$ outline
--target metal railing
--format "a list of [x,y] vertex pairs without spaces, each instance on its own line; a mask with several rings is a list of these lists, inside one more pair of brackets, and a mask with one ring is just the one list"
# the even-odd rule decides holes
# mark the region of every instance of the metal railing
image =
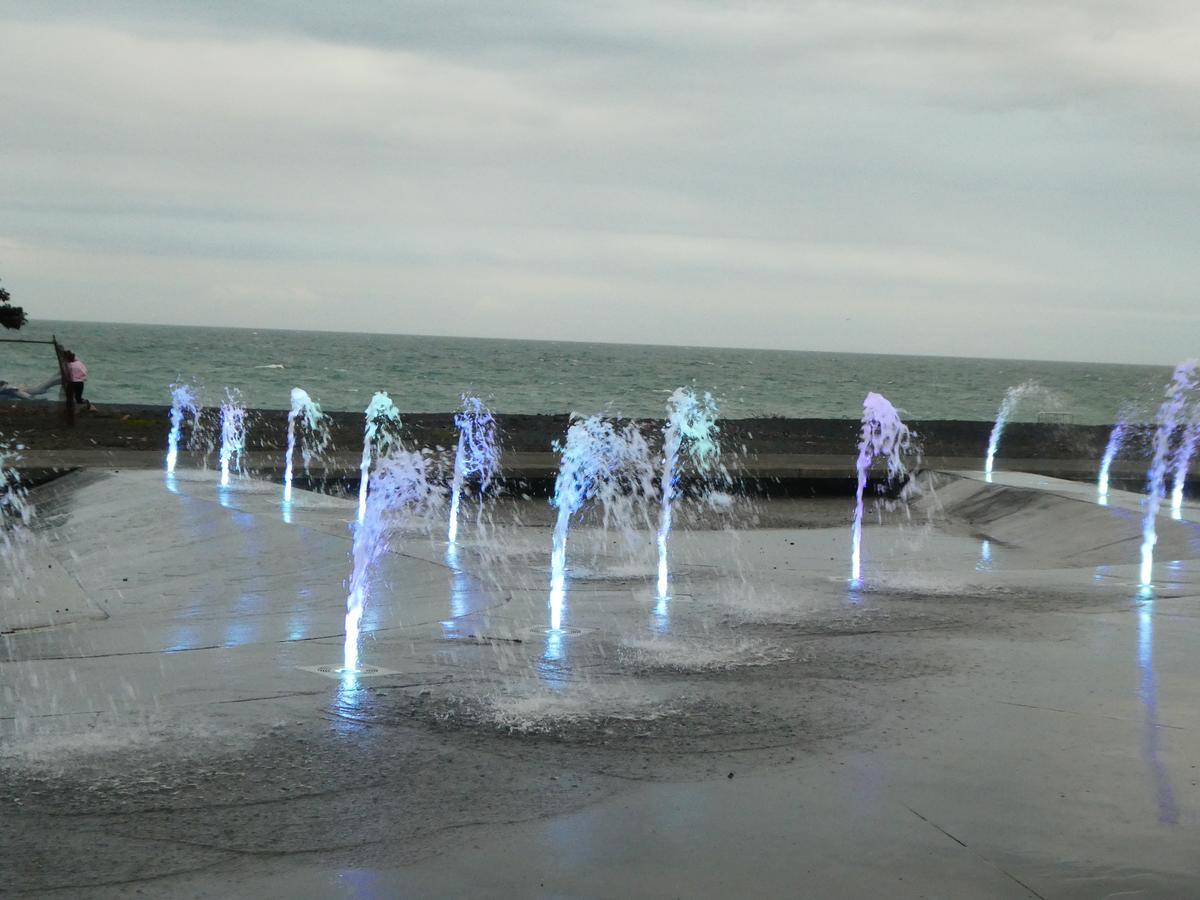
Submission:
[[74,392],[69,388],[70,382],[67,362],[65,356],[65,350],[53,334],[50,340],[43,340],[23,338],[0,338],[0,342],[5,343],[38,344],[48,345],[54,348],[59,369],[61,386],[65,396],[65,402],[64,406],[67,423],[74,426],[76,414]]

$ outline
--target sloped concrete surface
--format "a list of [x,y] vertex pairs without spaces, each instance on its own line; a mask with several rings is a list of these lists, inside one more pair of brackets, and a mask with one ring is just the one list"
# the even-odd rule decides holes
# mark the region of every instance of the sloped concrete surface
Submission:
[[[498,521],[467,525],[457,549],[440,540],[442,522],[418,524],[394,542],[372,583],[362,660],[390,674],[333,678],[308,669],[339,664],[353,504],[303,492],[284,507],[277,485],[246,479],[223,491],[206,472],[75,473],[33,491],[38,526],[24,546],[50,568],[27,567],[22,590],[5,599],[5,621],[27,624],[0,637],[0,891],[35,896],[442,896],[1183,897],[1200,895],[1200,575],[1194,523],[1163,520],[1156,593],[1140,597],[1136,578],[1137,498],[1118,494],[1103,508],[1066,484],[948,478],[908,517],[884,511],[864,535],[864,582],[847,584],[848,527],[828,525],[846,505],[777,500],[737,506],[673,536],[670,595],[656,596],[652,531],[625,537],[584,526],[571,533],[569,586],[561,602],[547,592],[549,536],[540,509],[511,503]],[[90,616],[35,619],[31,609],[84,597]]]

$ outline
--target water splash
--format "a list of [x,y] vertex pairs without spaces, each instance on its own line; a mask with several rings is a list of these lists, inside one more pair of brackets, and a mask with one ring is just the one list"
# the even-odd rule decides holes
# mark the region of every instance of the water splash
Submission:
[[1098,503],[1106,506],[1109,489],[1109,471],[1113,460],[1122,447],[1128,428],[1127,418],[1123,414],[1112,429],[1102,458],[1097,484]]
[[558,511],[553,540],[551,567],[552,598],[563,591],[566,563],[566,543],[570,519],[591,497],[598,496],[603,505],[605,529],[614,523],[628,529],[639,509],[644,513],[646,500],[654,495],[654,470],[648,445],[634,423],[619,427],[597,415],[585,418],[573,415],[564,444],[555,443],[554,449],[562,454],[551,503]]
[[288,420],[283,500],[290,503],[292,496],[293,467],[297,425],[301,433],[301,451],[303,466],[306,474],[313,458],[319,456],[329,447],[330,433],[328,422],[319,405],[302,388],[294,387],[291,392],[291,404]]
[[659,559],[657,588],[660,597],[666,597],[669,573],[667,549],[672,523],[673,505],[677,497],[682,453],[698,473],[706,474],[720,465],[720,450],[717,441],[718,428],[716,423],[718,411],[712,396],[707,392],[699,399],[691,388],[679,388],[672,393],[667,403],[667,416],[664,431],[661,483],[661,505],[657,541]]
[[173,474],[177,463],[179,443],[184,420],[191,420],[193,437],[199,428],[201,409],[191,386],[184,384],[171,384],[172,402],[169,416],[171,425],[168,437],[168,450],[166,460],[166,473]]
[[1043,393],[1043,389],[1035,382],[1028,381],[1019,385],[1008,388],[998,411],[996,420],[990,435],[985,464],[985,480],[990,483],[992,479],[994,460],[1003,432],[1019,401],[1026,396],[1033,394]]
[[373,459],[386,456],[396,442],[401,423],[399,411],[386,392],[375,392],[365,411],[365,429],[360,471],[358,520],[361,524],[366,516],[371,464]]
[[[29,535],[29,528],[33,515],[33,507],[28,498],[28,493],[14,464],[19,458],[20,445],[13,449],[0,435],[0,559],[3,559],[6,572],[14,574],[25,565],[23,546]],[[16,579],[8,579],[9,584],[4,589],[11,591]]]
[[1169,460],[1171,440],[1176,429],[1179,416],[1186,404],[1189,393],[1197,386],[1197,368],[1200,363],[1196,360],[1188,360],[1178,365],[1165,391],[1164,399],[1157,413],[1151,465],[1148,475],[1147,495],[1143,523],[1143,540],[1141,551],[1140,584],[1147,592],[1152,586],[1154,548],[1157,542],[1156,520],[1164,493],[1165,475]]
[[231,469],[241,473],[243,469],[243,456],[245,448],[246,432],[245,422],[246,410],[239,393],[233,389],[226,389],[226,401],[220,406],[221,422],[221,446],[220,450],[221,486],[229,486]]
[[463,394],[461,410],[455,416],[455,424],[459,432],[453,477],[448,529],[448,541],[453,544],[457,538],[459,510],[463,487],[468,478],[477,478],[479,482],[479,493],[481,500],[500,472],[500,452],[495,421],[492,415],[479,398]]
[[1197,445],[1200,440],[1200,402],[1196,402],[1181,441],[1175,453],[1173,468],[1173,480],[1171,496],[1171,515],[1174,520],[1182,519],[1182,506],[1186,482],[1191,462],[1196,453]]
[[852,526],[851,583],[857,587],[861,579],[861,538],[865,488],[867,483],[867,474],[875,460],[882,457],[886,461],[888,485],[892,484],[908,475],[902,457],[915,451],[910,430],[901,420],[899,412],[888,400],[878,393],[869,392],[864,400],[861,433],[856,464],[857,479],[855,511]]
[[359,671],[360,632],[364,609],[370,593],[370,576],[376,562],[388,549],[394,534],[413,518],[431,514],[441,501],[441,494],[428,477],[428,457],[422,453],[398,450],[376,460],[372,489],[367,500],[365,516],[355,530],[352,551],[353,566],[346,606],[343,670],[348,673]]

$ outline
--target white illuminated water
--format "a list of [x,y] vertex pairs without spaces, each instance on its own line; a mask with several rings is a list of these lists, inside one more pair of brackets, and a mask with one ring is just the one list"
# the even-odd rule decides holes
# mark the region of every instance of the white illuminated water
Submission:
[[371,467],[373,459],[386,455],[398,438],[398,434],[402,424],[399,411],[386,392],[381,391],[375,393],[365,411],[365,424],[363,446],[360,467],[360,478],[358,512],[358,522],[363,522],[366,513]]
[[291,403],[288,417],[283,500],[290,503],[292,497],[293,467],[298,429],[300,434],[302,462],[306,473],[313,458],[321,454],[329,446],[330,434],[327,420],[318,404],[302,388],[294,387],[291,392]]
[[692,388],[677,388],[667,401],[667,416],[663,431],[662,471],[660,478],[660,517],[657,535],[658,559],[657,591],[660,597],[665,597],[669,584],[668,545],[682,462],[690,462],[693,469],[703,477],[720,465],[720,450],[717,441],[717,406],[711,394],[706,393],[699,399]]
[[574,417],[569,426],[565,443],[556,446],[562,456],[551,503],[558,511],[553,537],[551,565],[552,592],[562,592],[565,577],[567,536],[571,516],[582,508],[583,504],[596,495],[603,505],[605,528],[614,525],[628,529],[639,510],[644,514],[644,505],[649,498],[656,496],[650,450],[644,438],[633,422],[619,427],[597,415],[586,418]]
[[855,508],[851,536],[851,583],[858,584],[861,579],[861,538],[864,507],[864,495],[868,473],[877,458],[885,459],[887,469],[887,483],[892,484],[908,473],[902,457],[915,451],[910,430],[902,421],[898,410],[882,395],[870,391],[863,402],[862,425],[856,464],[857,475]]
[[455,416],[455,423],[458,433],[454,470],[452,478],[451,501],[447,534],[448,542],[453,543],[457,540],[459,512],[463,489],[468,479],[478,479],[481,505],[483,498],[500,472],[500,451],[496,426],[493,416],[478,397],[463,394],[462,406]]
[[1165,489],[1165,477],[1170,459],[1171,440],[1177,427],[1180,414],[1185,407],[1189,394],[1197,385],[1197,360],[1187,360],[1176,367],[1171,381],[1167,386],[1164,399],[1158,411],[1153,442],[1153,453],[1148,478],[1147,494],[1143,519],[1143,541],[1141,549],[1140,583],[1144,589],[1149,589],[1152,585],[1154,550],[1157,540],[1156,521]]
[[245,418],[246,411],[239,394],[236,390],[226,389],[226,401],[221,404],[221,445],[220,450],[221,486],[229,486],[231,470],[242,471],[246,436]]
[[359,669],[361,627],[364,610],[370,596],[373,569],[379,559],[387,550],[394,536],[409,522],[418,517],[431,515],[440,505],[444,493],[428,479],[429,457],[421,453],[393,449],[389,454],[376,459],[371,493],[368,497],[364,516],[355,529],[351,553],[353,565],[346,605],[343,670],[352,673]]
[[199,426],[200,408],[192,388],[185,384],[171,385],[172,402],[169,415],[171,425],[168,437],[168,450],[166,460],[166,471],[169,475],[175,471],[182,428],[185,419],[192,422],[192,432],[194,436]]
[[1102,459],[1097,482],[1097,489],[1098,499],[1101,505],[1106,505],[1109,489],[1109,473],[1112,462],[1122,446],[1128,426],[1125,418],[1123,416],[1114,426],[1110,433]]
[[1200,440],[1200,401],[1197,401],[1175,454],[1173,466],[1173,480],[1171,496],[1171,517],[1177,520],[1181,518],[1185,484],[1191,462],[1196,453],[1198,440]]
[[992,479],[994,461],[1005,426],[1012,417],[1020,400],[1032,394],[1043,393],[1043,389],[1035,382],[1028,381],[1019,385],[1008,388],[1002,401],[992,430],[989,439],[984,470],[985,478],[989,483]]

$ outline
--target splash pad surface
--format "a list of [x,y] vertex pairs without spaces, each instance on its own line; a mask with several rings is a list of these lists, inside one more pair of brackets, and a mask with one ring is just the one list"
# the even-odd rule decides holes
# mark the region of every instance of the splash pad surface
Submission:
[[[394,542],[375,575],[364,624],[363,663],[387,673],[333,678],[304,669],[339,665],[354,502],[298,491],[283,505],[277,485],[243,478],[220,490],[212,473],[77,472],[37,489],[41,568],[6,608],[0,703],[0,865],[16,890],[119,896],[133,883],[160,894],[334,896],[564,893],[715,896],[739,889],[821,895],[1079,896],[1139,888],[1165,896],[1197,893],[1198,788],[1200,547],[1192,523],[1161,520],[1157,595],[1139,599],[1137,499],[1113,490],[1106,508],[1069,483],[1000,472],[945,480],[933,516],[866,518],[862,585],[852,590],[845,579],[849,503],[763,500],[754,515],[678,528],[672,536],[673,574],[666,596],[657,593],[654,527],[630,544],[587,523],[575,528],[563,597],[550,596],[547,509],[535,501],[484,533],[465,521],[455,549],[419,531]],[[71,595],[72,616],[57,616],[50,601]],[[17,614],[38,603],[41,619]]]

